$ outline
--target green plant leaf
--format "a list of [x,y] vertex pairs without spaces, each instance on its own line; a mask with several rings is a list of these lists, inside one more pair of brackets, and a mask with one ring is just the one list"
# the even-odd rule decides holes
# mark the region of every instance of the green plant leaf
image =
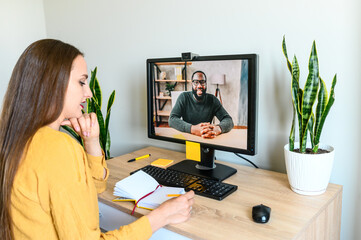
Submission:
[[93,102],[94,104],[95,109],[96,109],[95,113],[96,113],[99,125],[100,132],[99,139],[102,145],[102,147],[103,151],[106,144],[106,133],[104,119],[100,108],[97,102]]
[[97,102],[97,103],[101,110],[102,102],[102,93],[99,82],[96,76],[97,72],[97,67],[94,67],[96,68],[92,71],[91,72],[91,79],[89,83],[89,86],[93,96],[92,99]]
[[294,56],[292,64],[292,99],[294,110],[296,111],[297,115],[298,121],[301,121],[301,105],[303,93],[302,89],[299,88],[299,67],[298,62],[296,56]]
[[115,96],[115,89],[110,96],[108,100],[107,109],[107,113],[105,121],[105,129],[108,130],[109,126],[109,122],[110,118],[111,108],[114,102]]
[[292,64],[292,69],[291,73],[292,77],[291,88],[292,101],[293,105],[293,116],[291,130],[289,140],[289,150],[292,151],[294,150],[295,132],[295,127],[296,113],[298,117],[298,119],[300,114],[298,109],[299,101],[298,93],[299,85],[299,68],[296,56],[294,56]]
[[97,102],[97,103],[101,110],[102,104],[102,93],[100,85],[98,80],[96,76],[95,78],[94,83],[94,91],[93,98],[95,98]]
[[301,131],[302,133],[302,137],[300,140],[300,152],[304,153],[306,149],[308,123],[310,120],[312,113],[312,108],[317,96],[319,77],[319,71],[317,54],[315,41],[314,40],[312,47],[311,53],[309,61],[309,74],[304,88],[302,102],[302,127]]
[[[107,135],[106,133],[105,139],[106,137],[105,148],[105,153],[107,150],[109,154],[110,146],[111,142],[110,141],[109,124],[111,111],[111,108],[114,102],[115,96],[115,89],[110,96],[108,100],[107,109],[107,113],[105,121],[105,128]],[[107,155],[110,159],[110,155],[108,154]]]
[[299,107],[298,112],[299,110],[298,114],[298,118],[299,140],[301,144],[302,134],[302,130],[301,132],[302,126],[302,116],[301,114],[302,110],[302,106],[301,102],[302,104],[303,95],[303,91],[300,87],[298,90],[299,105],[298,105]]
[[287,50],[286,45],[285,36],[283,36],[282,47],[283,53],[287,61],[287,65],[290,72],[292,75],[292,66],[288,58]]
[[86,113],[96,112],[95,111],[95,109],[94,104],[93,104],[91,99],[87,99],[86,102],[87,100],[87,104]]
[[289,137],[289,150],[292,151],[294,150],[295,134],[295,125],[296,113],[299,119],[300,118],[299,105],[299,99],[298,95],[299,83],[298,84],[299,78],[299,67],[297,61],[297,59],[294,55],[293,64],[292,66],[290,62],[290,60],[289,62],[287,51],[285,39],[285,36],[283,36],[282,49],[287,62],[287,65],[292,77],[291,87],[291,91],[293,107],[293,115],[292,124]]
[[317,133],[324,110],[325,110],[328,99],[328,95],[326,86],[324,81],[319,76],[319,82],[320,88],[318,94],[318,101],[315,113],[316,115],[316,121],[315,126],[314,133]]
[[313,132],[315,119],[313,112],[311,115],[310,121],[308,123],[308,130],[310,134],[310,139],[312,148],[314,148],[314,130]]
[[299,108],[299,100],[298,96],[299,84],[299,67],[296,56],[294,56],[292,64],[292,81],[291,85],[292,91],[292,100],[294,108],[299,113],[300,113]]
[[106,160],[110,158],[111,157],[110,154],[110,148],[111,142],[110,133],[111,132],[107,131],[107,137],[106,141],[105,150],[106,158],[105,158]]
[[94,67],[96,68],[92,71],[91,72],[91,80],[90,78],[89,86],[92,92],[93,96],[95,95],[94,91],[95,81],[97,71],[97,67]]
[[321,135],[322,129],[324,125],[325,120],[335,100],[335,95],[334,90],[337,80],[337,76],[336,73],[333,79],[329,97],[328,101],[322,115],[319,125],[315,134],[315,145],[317,145],[318,147],[320,137]]
[[107,112],[109,112],[114,102],[115,96],[115,91],[114,89],[110,96],[108,100],[107,107]]
[[289,137],[289,151],[293,151],[294,150],[295,134],[295,110],[293,107],[293,116],[291,129]]

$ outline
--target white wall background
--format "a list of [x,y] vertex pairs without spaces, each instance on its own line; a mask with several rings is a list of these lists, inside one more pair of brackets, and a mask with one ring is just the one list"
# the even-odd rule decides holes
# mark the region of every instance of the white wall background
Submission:
[[[361,82],[359,68],[361,64],[361,3],[357,0],[306,0],[300,1],[278,0],[269,1],[263,0],[246,1],[242,0],[208,0],[190,1],[160,0],[156,1],[136,0],[129,1],[121,0],[98,1],[94,0],[61,1],[45,0],[42,5],[40,0],[27,1],[23,0],[6,1],[1,0],[0,15],[0,29],[1,99],[4,92],[4,85],[8,80],[16,60],[25,47],[36,39],[44,37],[46,23],[46,37],[57,38],[70,43],[81,49],[85,54],[89,70],[98,65],[98,76],[106,98],[114,88],[117,94],[113,108],[110,126],[112,137],[111,155],[115,156],[149,145],[161,146],[184,151],[184,146],[148,139],[146,132],[146,59],[158,57],[177,57],[183,52],[191,51],[203,55],[247,53],[257,53],[259,57],[259,143],[258,154],[250,158],[263,168],[277,171],[285,172],[283,148],[287,141],[290,127],[292,109],[290,102],[290,78],[281,49],[282,37],[285,33],[290,57],[297,55],[301,69],[301,80],[307,76],[307,64],[312,42],[316,40],[320,63],[320,72],[329,89],[333,75],[337,72],[336,101],[325,124],[321,141],[333,145],[336,150],[336,157],[330,182],[344,185],[343,200],[341,240],[361,239],[361,208],[357,206],[361,200],[360,125]],[[242,163],[230,153],[217,152],[218,159]]]
[[8,82],[15,64],[21,54],[30,43],[39,39],[46,37],[45,18],[42,0],[34,0],[30,1],[26,0],[16,0],[12,1],[8,0],[0,0],[0,77],[0,101],[2,104],[2,100],[7,88]]

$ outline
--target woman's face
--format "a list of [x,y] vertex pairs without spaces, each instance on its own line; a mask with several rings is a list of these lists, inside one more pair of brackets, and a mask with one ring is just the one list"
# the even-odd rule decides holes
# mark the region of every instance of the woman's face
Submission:
[[64,118],[77,118],[81,117],[82,113],[83,106],[81,104],[86,102],[86,99],[93,97],[87,81],[88,76],[87,71],[87,66],[83,56],[80,55],[75,58],[73,62],[68,85],[65,97],[65,102],[62,114]]

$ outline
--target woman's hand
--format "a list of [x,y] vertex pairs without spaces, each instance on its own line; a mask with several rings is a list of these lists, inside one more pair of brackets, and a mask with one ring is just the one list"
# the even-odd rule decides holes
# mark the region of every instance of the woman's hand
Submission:
[[81,138],[82,138],[84,143],[84,147],[87,153],[94,156],[101,156],[102,152],[99,141],[99,136],[100,132],[97,117],[95,113],[88,113],[90,114],[85,113],[79,118],[71,118],[62,122],[61,125],[66,125],[73,128],[75,132],[77,132]]
[[157,209],[154,210],[149,214],[147,216],[150,222],[153,232],[154,232],[168,224],[175,224],[183,222],[189,219],[191,215],[191,211],[194,200],[194,192],[190,191],[185,194],[178,197],[169,200],[160,205]]

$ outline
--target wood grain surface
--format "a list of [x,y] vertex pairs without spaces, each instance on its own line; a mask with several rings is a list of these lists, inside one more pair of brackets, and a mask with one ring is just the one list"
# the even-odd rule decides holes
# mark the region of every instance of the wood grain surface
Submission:
[[[318,196],[304,196],[294,193],[289,186],[286,174],[279,173],[245,166],[222,162],[237,169],[237,173],[224,181],[238,186],[238,190],[221,201],[211,199],[196,195],[191,219],[184,223],[166,226],[167,229],[193,239],[251,239],[264,240],[291,239],[305,240],[316,239],[339,239],[340,234],[341,216],[342,186],[330,183],[326,192]],[[177,152],[155,147],[150,147],[117,157],[107,161],[110,174],[107,185],[107,190],[99,195],[99,201],[127,213],[131,213],[134,204],[127,202],[112,202],[113,197],[113,189],[116,182],[128,176],[130,172],[147,165],[158,158],[175,159],[174,163],[185,159],[185,153]],[[271,218],[267,224],[259,224],[252,221],[252,207],[259,204],[264,204],[271,208]],[[134,162],[128,163],[129,159],[151,153],[151,157]],[[150,211],[138,208],[135,213],[136,218],[145,215]]]

